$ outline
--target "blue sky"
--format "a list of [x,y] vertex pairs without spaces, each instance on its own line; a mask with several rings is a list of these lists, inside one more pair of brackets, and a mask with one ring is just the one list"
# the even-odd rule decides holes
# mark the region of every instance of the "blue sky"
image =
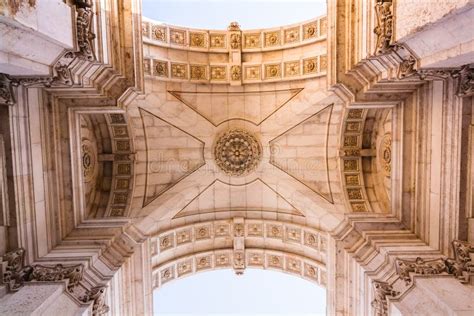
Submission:
[[250,29],[271,27],[284,25],[301,22],[318,16],[326,14],[326,0],[208,0],[142,0],[143,6],[143,15],[152,19],[170,24],[195,28],[214,29],[226,29],[231,21],[238,21],[242,29]]
[[[155,314],[164,315],[253,315],[325,315],[326,303],[325,290],[308,281],[295,276],[273,271],[247,269],[243,276],[236,276],[232,270],[220,270],[197,274],[165,285],[154,293],[154,304]],[[266,28],[296,23],[326,14],[326,0],[320,0],[190,0],[143,0],[143,15],[152,19],[174,25],[207,29],[226,29],[231,21],[238,21],[242,29]]]
[[315,316],[326,315],[326,296],[325,289],[307,280],[285,273],[271,270],[247,269],[243,275],[238,276],[230,269],[199,273],[182,279],[170,282],[154,292],[154,311],[156,315],[194,315],[237,315],[244,316],[268,315]]

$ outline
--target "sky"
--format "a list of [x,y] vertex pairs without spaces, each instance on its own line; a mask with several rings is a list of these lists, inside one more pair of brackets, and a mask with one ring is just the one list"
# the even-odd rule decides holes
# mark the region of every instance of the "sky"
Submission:
[[[223,315],[236,315],[245,316],[270,315],[313,316],[325,315],[326,298],[324,289],[304,279],[287,274],[269,270],[247,269],[243,276],[236,276],[232,270],[219,270],[200,273],[166,284],[154,293],[154,312],[158,315]],[[178,26],[207,29],[226,29],[230,22],[237,21],[243,30],[274,27],[301,22],[326,14],[326,0],[142,0],[143,15],[154,20]]]
[[255,316],[262,315],[320,316],[326,314],[326,290],[311,282],[296,276],[277,271],[257,269],[246,269],[243,275],[237,276],[233,270],[226,269],[198,273],[166,284],[154,292],[154,313],[161,316],[174,315],[186,316],[223,315]]
[[213,29],[226,29],[230,22],[237,21],[243,30],[250,29],[265,28],[286,25],[305,21],[326,14],[326,0],[142,0],[143,15],[148,18],[169,24],[194,28]]

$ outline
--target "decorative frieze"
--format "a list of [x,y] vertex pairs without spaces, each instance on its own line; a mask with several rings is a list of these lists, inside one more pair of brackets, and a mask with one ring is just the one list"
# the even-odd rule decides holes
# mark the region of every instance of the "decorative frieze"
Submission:
[[204,33],[194,32],[190,32],[190,36],[189,34],[190,40],[189,45],[192,47],[201,48],[205,48],[207,47],[206,38],[206,34]]
[[261,36],[260,33],[252,33],[250,34],[244,34],[244,41],[245,45],[244,48],[251,49],[260,48],[261,46],[260,40]]
[[317,58],[308,58],[303,60],[303,74],[307,75],[308,74],[316,73],[318,71],[317,64]]
[[177,45],[184,46],[186,43],[186,31],[184,30],[174,29],[170,29],[170,43]]
[[215,31],[192,29],[185,29],[178,27],[155,23],[152,21],[146,21],[142,23],[142,35],[146,41],[154,45],[163,46],[168,46],[168,43],[181,46],[181,49],[194,50],[202,51],[203,49],[221,51],[225,49],[238,50],[238,49],[254,51],[257,50],[275,50],[290,46],[304,45],[311,41],[322,39],[326,36],[327,30],[327,17],[322,17],[312,21],[297,25],[289,26],[278,30],[266,29],[251,31],[242,31],[237,22],[232,22],[227,29],[227,31]]
[[279,64],[267,64],[269,65],[265,65],[265,79],[271,79],[280,78],[281,76],[281,65]]
[[317,24],[316,22],[312,22],[303,25],[303,39],[306,40],[317,37],[318,35],[318,31]]
[[292,27],[294,28],[285,29],[284,32],[284,40],[285,44],[291,44],[296,42],[299,41],[300,37],[300,27]]
[[225,49],[226,47],[226,35],[224,34],[210,34],[210,47],[212,48],[221,49]]
[[260,75],[261,69],[262,68],[258,65],[254,66],[245,66],[245,79],[248,80],[260,80],[261,78],[261,73]]
[[207,64],[197,65],[185,63],[171,62],[163,60],[144,58],[144,71],[147,76],[151,74],[157,79],[161,78],[165,79],[169,78],[177,80],[187,80],[214,81],[217,83],[225,83],[234,84],[239,81],[244,81],[242,83],[269,80],[275,81],[284,80],[289,80],[324,75],[327,65],[327,55],[322,55],[298,60],[282,61],[281,63],[255,64]]
[[146,22],[142,22],[142,36],[149,38],[150,36],[150,23]]
[[232,49],[240,49],[241,47],[241,34],[239,33],[232,33],[230,36],[230,45]]
[[187,79],[187,64],[179,63],[171,63],[171,76],[172,78],[181,79]]
[[265,46],[266,47],[270,47],[280,45],[280,33],[279,31],[276,31],[272,32],[268,32],[264,33],[264,37],[265,41],[264,40]]
[[153,75],[160,77],[168,78],[168,62],[164,61],[157,60],[153,60]]
[[233,81],[237,81],[241,80],[241,66],[237,65],[233,65],[232,67],[231,65],[231,80]]
[[227,66],[210,66],[211,81],[212,80],[226,81],[227,79]]
[[190,65],[190,72],[191,80],[207,80],[207,66],[203,65]]
[[285,76],[289,77],[292,76],[299,76],[300,74],[300,62],[298,61],[293,61],[291,62],[285,62]]
[[154,25],[153,24],[151,33],[152,35],[152,39],[166,43],[167,41],[167,39],[166,28],[158,25]]

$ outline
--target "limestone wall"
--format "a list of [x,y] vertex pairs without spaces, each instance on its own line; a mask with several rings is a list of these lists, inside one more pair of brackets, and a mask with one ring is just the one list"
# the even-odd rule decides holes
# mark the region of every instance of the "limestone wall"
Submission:
[[403,40],[403,38],[423,29],[426,26],[436,21],[457,9],[458,9],[473,1],[469,0],[398,0],[394,2],[394,15],[396,16],[395,31],[395,36],[394,40],[398,41]]

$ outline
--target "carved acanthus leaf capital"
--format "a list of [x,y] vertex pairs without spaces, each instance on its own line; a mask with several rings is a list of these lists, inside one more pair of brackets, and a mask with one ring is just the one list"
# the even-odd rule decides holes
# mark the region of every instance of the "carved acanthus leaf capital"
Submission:
[[11,79],[8,75],[1,73],[0,74],[0,104],[10,105],[14,105],[15,104],[15,100],[14,93],[12,87],[13,83]]
[[464,65],[459,72],[458,96],[463,97],[470,96],[474,94],[474,68],[469,65]]
[[448,271],[444,259],[440,258],[441,259],[425,260],[419,257],[418,257],[414,260],[398,259],[397,258],[395,262],[396,270],[401,279],[404,280],[407,285],[411,283],[412,279],[410,273],[425,275],[431,275],[440,274]]
[[446,259],[446,264],[448,268],[448,272],[452,274],[461,281],[461,283],[469,283],[469,274],[474,274],[474,263],[471,256],[474,256],[474,245],[471,244],[465,241],[458,240],[454,240],[452,243],[454,254],[454,259],[450,258]]

